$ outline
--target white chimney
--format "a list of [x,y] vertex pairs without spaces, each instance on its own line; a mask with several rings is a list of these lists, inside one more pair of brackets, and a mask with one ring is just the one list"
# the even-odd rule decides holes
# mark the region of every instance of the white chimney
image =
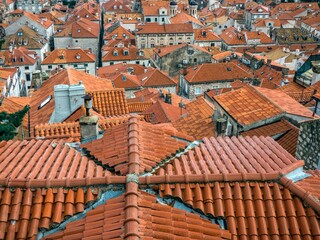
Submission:
[[83,98],[82,98],[85,94],[85,90],[84,86],[81,81],[79,84],[70,85],[66,85],[62,84],[54,86],[54,94],[55,106],[54,111],[51,117],[49,122],[51,123],[64,121],[67,118],[77,109],[83,104]]

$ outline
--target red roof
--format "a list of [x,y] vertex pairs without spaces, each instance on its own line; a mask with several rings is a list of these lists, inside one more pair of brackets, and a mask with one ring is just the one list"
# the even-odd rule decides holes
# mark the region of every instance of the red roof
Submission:
[[188,68],[187,73],[184,77],[189,83],[200,83],[220,81],[235,80],[237,79],[252,78],[252,75],[240,67],[233,63],[227,62],[229,63],[207,63],[199,65],[200,66],[192,67]]
[[191,23],[179,24],[162,24],[162,25],[154,23],[147,23],[144,25],[138,25],[136,28],[139,30],[135,33],[138,35],[143,34],[164,34],[177,33],[175,34],[184,33],[193,33],[193,28]]
[[[134,117],[131,117],[129,122],[107,129],[104,135],[101,139],[93,141],[89,143],[82,144],[81,147],[85,149],[100,162],[105,166],[114,168],[115,172],[119,172],[123,175],[128,173],[129,168],[128,163],[130,157],[136,150],[140,149],[139,154],[141,160],[140,173],[147,171],[150,171],[166,158],[176,153],[176,151],[187,146],[187,140],[194,140],[190,136],[174,131],[155,125],[141,121]],[[178,138],[186,140],[178,140]]]
[[[286,174],[290,172],[294,169],[304,165],[303,161],[298,161],[278,144],[270,137],[238,137],[240,138],[233,137],[217,138],[212,137],[208,138],[204,138],[200,144],[179,157],[174,159],[164,167],[158,170],[158,174],[180,175],[189,174],[209,174],[260,173],[274,173],[279,172]],[[278,154],[276,155],[269,155],[270,151]]]
[[56,37],[63,37],[82,38],[98,38],[100,29],[99,24],[83,18],[80,18],[80,19],[74,22],[65,25],[53,36]]
[[[163,204],[158,202],[156,196],[141,191],[131,192],[127,189],[127,193],[113,199],[107,200],[105,204],[99,206],[95,209],[88,212],[86,218],[73,222],[67,224],[65,230],[49,235],[45,238],[53,240],[58,239],[101,239],[105,238],[120,239],[134,239],[199,239],[230,239],[230,234],[227,230],[223,230],[217,225],[208,220],[204,219],[193,213],[189,213],[183,210],[176,209],[171,206]],[[133,208],[137,208],[134,215],[125,213],[134,211]]]

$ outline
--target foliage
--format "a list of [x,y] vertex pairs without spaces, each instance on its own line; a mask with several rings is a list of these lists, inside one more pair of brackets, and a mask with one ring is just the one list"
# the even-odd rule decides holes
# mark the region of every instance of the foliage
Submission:
[[25,106],[23,109],[11,114],[6,112],[0,112],[0,141],[5,140],[7,141],[8,140],[12,139],[16,134],[15,130],[18,127],[22,124],[22,121],[25,115],[28,111],[29,110],[29,106]]

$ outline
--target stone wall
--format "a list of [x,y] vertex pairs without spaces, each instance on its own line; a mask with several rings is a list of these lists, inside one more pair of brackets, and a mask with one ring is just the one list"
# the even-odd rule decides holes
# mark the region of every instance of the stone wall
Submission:
[[320,119],[316,119],[316,120],[307,121],[303,122],[300,124],[300,128],[296,154],[297,159],[300,159],[305,161],[305,168],[310,169],[316,169],[320,167]]

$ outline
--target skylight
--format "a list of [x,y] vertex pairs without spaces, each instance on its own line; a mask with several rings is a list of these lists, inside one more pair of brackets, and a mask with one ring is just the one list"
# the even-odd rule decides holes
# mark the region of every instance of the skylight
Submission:
[[51,94],[50,96],[49,96],[38,106],[38,110],[42,108],[47,104],[49,103],[52,98]]

